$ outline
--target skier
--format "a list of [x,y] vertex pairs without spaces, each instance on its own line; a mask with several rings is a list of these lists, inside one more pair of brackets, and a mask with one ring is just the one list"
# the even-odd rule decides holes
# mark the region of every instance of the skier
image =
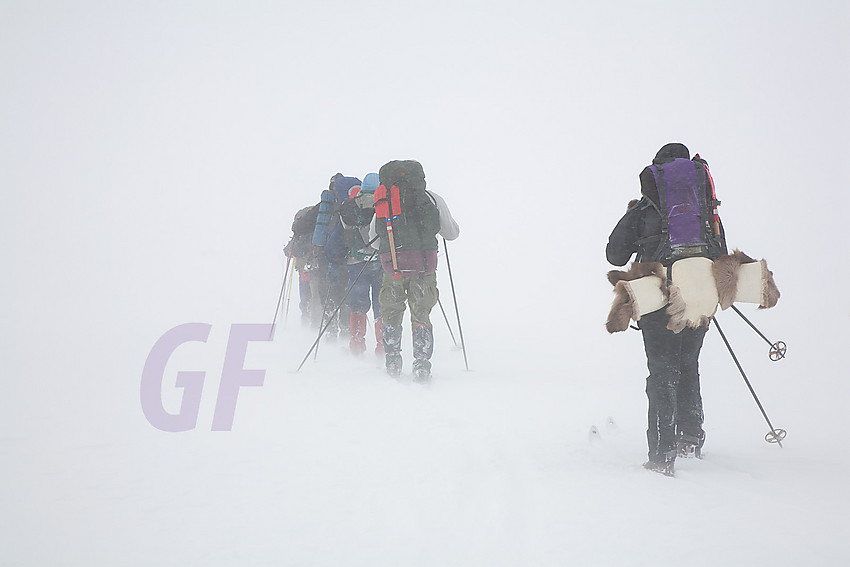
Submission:
[[312,251],[311,240],[315,227],[319,204],[305,207],[296,213],[291,227],[293,234],[289,242],[284,248],[284,254],[286,258],[290,258],[293,263],[293,268],[299,272],[299,305],[302,325],[309,325],[312,305],[312,295],[310,285],[310,273],[312,269],[310,262]]
[[311,314],[312,326],[317,329],[321,328],[323,321],[325,300],[328,294],[328,263],[325,251],[325,246],[327,242],[330,226],[335,216],[335,199],[333,193],[334,182],[338,177],[342,177],[342,173],[336,173],[330,179],[328,189],[322,191],[317,214],[317,218],[311,240],[312,248],[310,262],[312,268],[310,278],[311,295],[314,299]]
[[[343,229],[339,217],[339,207],[342,201],[347,198],[350,187],[360,184],[360,180],[337,173],[331,179],[328,189],[322,192],[322,198],[315,230],[313,236],[313,252],[318,278],[313,278],[315,284],[312,288],[313,297],[321,297],[322,309],[318,317],[313,315],[314,326],[320,326],[331,320],[324,335],[330,340],[335,340],[341,330],[344,336],[348,334],[349,314],[346,303],[342,304],[348,278],[346,259],[347,251],[344,241]],[[338,305],[340,309],[336,315]]]
[[424,170],[418,161],[390,161],[380,168],[379,175],[380,186],[375,193],[375,214],[374,229],[380,237],[381,260],[384,271],[379,298],[384,326],[383,339],[387,372],[392,376],[398,376],[402,368],[401,342],[402,334],[402,319],[407,303],[410,307],[414,358],[413,367],[414,379],[425,384],[430,380],[431,356],[433,349],[433,330],[429,314],[439,298],[436,280],[438,234],[447,240],[455,240],[459,235],[460,230],[442,197],[426,189]]
[[[640,177],[642,199],[632,202],[610,235],[606,251],[608,261],[615,266],[624,266],[635,253],[637,262],[660,262],[664,267],[661,279],[668,283],[673,263],[683,258],[693,257],[716,258],[726,253],[725,239],[718,218],[716,226],[712,227],[704,220],[696,222],[698,233],[701,222],[705,231],[686,245],[670,244],[676,241],[678,228],[675,213],[670,216],[665,212],[668,205],[686,208],[687,204],[672,203],[676,196],[688,191],[692,195],[691,210],[716,206],[706,163],[700,159],[691,160],[687,147],[679,143],[669,143],[660,148],[651,165],[642,170]],[[700,456],[705,439],[703,409],[699,383],[698,360],[704,337],[708,329],[708,317],[701,317],[696,325],[673,326],[667,309],[661,308],[640,317],[638,324],[643,336],[649,374],[646,385],[648,401],[648,427],[647,434],[649,457],[646,468],[670,476],[674,475],[674,464],[677,456]]]
[[346,242],[349,246],[348,261],[348,270],[350,291],[348,302],[351,310],[350,319],[350,351],[357,355],[365,353],[366,348],[367,314],[371,307],[373,311],[376,342],[375,355],[384,355],[382,340],[383,325],[379,297],[382,281],[383,271],[377,251],[378,244],[370,244],[369,227],[374,217],[374,194],[379,185],[379,173],[369,173],[364,178],[361,186],[352,187],[349,192],[350,197],[341,206],[341,220],[346,232]]

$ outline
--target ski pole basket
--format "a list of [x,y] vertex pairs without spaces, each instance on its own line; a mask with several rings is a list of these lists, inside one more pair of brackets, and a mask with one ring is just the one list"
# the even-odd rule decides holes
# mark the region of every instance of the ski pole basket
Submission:
[[786,435],[786,431],[780,428],[772,430],[765,435],[765,441],[772,444],[777,443],[781,446],[781,442],[785,439]]

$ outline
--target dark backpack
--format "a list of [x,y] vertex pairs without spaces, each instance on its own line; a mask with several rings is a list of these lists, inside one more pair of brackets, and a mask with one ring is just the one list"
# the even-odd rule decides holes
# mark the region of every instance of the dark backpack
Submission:
[[316,205],[303,208],[297,212],[292,224],[292,231],[296,237],[306,234],[312,234],[315,228],[316,223],[319,210],[319,206],[317,203]]
[[649,201],[661,217],[662,232],[659,245],[651,260],[663,262],[666,266],[679,259],[691,257],[700,257],[715,258],[725,253],[726,247],[722,230],[716,230],[713,222],[715,209],[720,203],[714,199],[706,166],[702,163],[682,158],[678,158],[671,161],[649,166],[650,170],[654,175],[659,198],[659,204]]
[[433,198],[426,192],[425,173],[420,163],[414,160],[390,161],[380,168],[379,177],[381,184],[375,192],[376,229],[381,239],[381,252],[389,251],[388,227],[392,227],[396,251],[413,249],[420,250],[437,249],[436,235],[439,230],[439,212]]
[[358,227],[367,226],[370,224],[375,212],[374,203],[374,191],[365,190],[361,189],[356,196],[345,199],[340,206],[340,214],[343,221],[348,227]]

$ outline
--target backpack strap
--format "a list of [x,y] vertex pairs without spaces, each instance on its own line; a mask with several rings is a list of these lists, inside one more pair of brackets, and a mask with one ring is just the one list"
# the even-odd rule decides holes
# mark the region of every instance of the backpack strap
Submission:
[[722,225],[717,208],[721,205],[721,201],[717,199],[714,181],[707,163],[702,160],[697,153],[695,163],[700,165],[705,174],[705,178],[701,183],[701,199],[705,201],[703,212],[705,227],[705,237],[706,241],[709,245],[709,250],[710,256],[717,256],[728,253],[724,231]]
[[[421,213],[416,220],[416,222],[419,234],[420,245],[423,245],[425,240],[424,235],[424,221],[423,216]],[[427,268],[427,255],[425,249],[421,249],[422,263],[422,272],[420,272],[420,278],[424,278]],[[437,209],[439,217],[439,209],[433,196],[425,189],[424,193],[427,197],[429,202]],[[422,208],[420,205],[420,212]]]
[[397,217],[401,214],[401,206],[399,189],[396,185],[392,185],[388,191],[386,185],[380,185],[375,191],[374,195],[375,203],[375,213],[377,217],[389,219],[393,219]]
[[656,205],[651,199],[647,199],[659,214],[661,222],[661,233],[658,247],[651,257],[651,261],[660,261],[670,253],[669,246],[669,219],[667,213],[667,201],[666,186],[664,176],[664,172],[662,164],[658,164],[654,166],[656,186],[659,197],[659,205]]
[[[705,242],[710,247],[712,240],[713,242],[714,233],[711,222],[712,216],[712,200],[708,197],[711,191],[711,187],[709,182],[707,169],[701,164],[691,161],[698,172],[700,207],[700,214]],[[699,175],[700,170],[706,175]]]
[[392,185],[389,191],[383,183],[375,192],[375,213],[377,218],[385,218],[393,268],[393,273],[392,278],[397,279],[403,277],[398,268],[392,221],[401,213],[401,207],[399,190],[396,185]]

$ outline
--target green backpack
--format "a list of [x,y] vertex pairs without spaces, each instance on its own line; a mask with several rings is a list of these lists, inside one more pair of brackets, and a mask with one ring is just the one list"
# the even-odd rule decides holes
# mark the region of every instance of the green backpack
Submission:
[[381,253],[390,252],[388,226],[392,228],[394,235],[393,240],[396,252],[406,250],[436,250],[438,246],[436,236],[440,228],[438,209],[431,196],[427,194],[424,170],[419,162],[412,160],[399,160],[389,162],[380,168],[379,173],[381,184],[375,192],[376,222],[377,233],[381,238]]

